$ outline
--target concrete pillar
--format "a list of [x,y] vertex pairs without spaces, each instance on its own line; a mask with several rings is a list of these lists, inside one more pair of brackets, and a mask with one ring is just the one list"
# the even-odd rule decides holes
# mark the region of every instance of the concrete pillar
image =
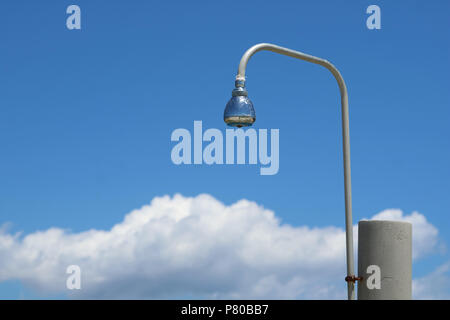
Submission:
[[358,284],[358,300],[393,300],[397,299],[408,300],[412,298],[412,226],[409,222],[389,221],[373,221],[360,221],[358,225],[358,276],[364,278]]

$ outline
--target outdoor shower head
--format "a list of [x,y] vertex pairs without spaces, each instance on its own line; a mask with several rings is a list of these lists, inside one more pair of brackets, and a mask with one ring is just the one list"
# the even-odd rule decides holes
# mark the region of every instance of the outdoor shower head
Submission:
[[227,125],[240,128],[250,126],[256,121],[255,111],[252,103],[248,97],[248,94],[244,86],[244,81],[236,81],[236,88],[232,92],[232,97],[227,104],[224,113],[224,120]]

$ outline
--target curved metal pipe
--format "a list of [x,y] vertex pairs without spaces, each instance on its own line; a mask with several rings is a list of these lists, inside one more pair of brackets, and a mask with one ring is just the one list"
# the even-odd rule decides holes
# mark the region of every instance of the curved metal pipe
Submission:
[[[344,184],[345,194],[345,214],[346,236],[347,279],[351,279],[354,275],[353,239],[352,210],[351,181],[350,154],[349,123],[348,98],[347,89],[343,78],[337,68],[328,61],[320,58],[279,46],[267,43],[260,43],[248,49],[241,58],[235,83],[243,86],[245,81],[245,72],[248,61],[256,52],[264,50],[270,51],[295,58],[323,66],[331,72],[337,81],[339,86],[341,98],[342,131],[343,143]],[[354,285],[354,281],[347,281],[348,291],[348,300],[355,300]]]

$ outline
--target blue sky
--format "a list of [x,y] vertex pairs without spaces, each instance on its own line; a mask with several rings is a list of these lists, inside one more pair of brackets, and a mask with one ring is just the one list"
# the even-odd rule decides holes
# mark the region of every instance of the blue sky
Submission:
[[[125,214],[150,202],[155,197],[179,193],[189,198],[205,192],[229,206],[244,197],[274,211],[282,222],[294,226],[327,227],[344,225],[344,208],[339,93],[335,80],[327,70],[318,66],[266,52],[257,53],[250,61],[247,70],[247,88],[256,110],[256,128],[280,128],[280,171],[274,176],[259,176],[259,165],[231,166],[222,165],[176,166],[171,161],[171,132],[178,127],[193,130],[193,120],[202,120],[204,128],[226,129],[222,119],[224,106],[230,97],[239,60],[246,49],[259,42],[270,42],[327,59],[339,68],[347,84],[349,94],[354,223],[386,209],[399,208],[406,214],[417,211],[439,230],[440,249],[414,263],[414,277],[423,277],[450,260],[445,248],[450,242],[450,125],[450,94],[447,77],[450,71],[449,14],[450,4],[445,1],[274,1],[261,3],[256,1],[113,1],[78,1],[3,1],[0,7],[0,85],[2,89],[0,97],[0,224],[9,223],[8,233],[22,232],[26,234],[57,227],[76,233],[91,229],[107,230],[122,220]],[[0,298],[17,298],[24,292],[32,298],[40,295],[13,279],[0,284]],[[67,30],[66,9],[71,3],[81,7],[82,30]],[[381,7],[381,30],[367,30],[365,9],[373,3]]]

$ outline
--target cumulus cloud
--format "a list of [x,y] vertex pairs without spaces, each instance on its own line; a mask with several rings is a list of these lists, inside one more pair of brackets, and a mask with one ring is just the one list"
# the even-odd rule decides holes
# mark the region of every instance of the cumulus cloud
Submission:
[[418,299],[431,299],[435,300],[440,299],[450,299],[450,294],[449,290],[450,286],[450,262],[448,262],[443,264],[437,268],[431,273],[423,277],[413,280],[413,298]]
[[[125,219],[109,230],[92,230],[76,233],[57,228],[32,233],[24,236],[11,234],[0,228],[0,281],[15,279],[43,294],[66,293],[76,298],[183,298],[187,297],[210,298],[256,298],[284,299],[297,298],[320,299],[345,298],[345,233],[343,229],[331,226],[320,228],[282,224],[273,212],[251,201],[241,200],[228,207],[208,194],[195,197],[185,197],[181,195],[157,197],[150,204],[126,214]],[[372,218],[406,220],[413,223],[415,257],[421,256],[433,249],[437,240],[437,231],[419,212],[405,215],[399,210],[385,210]],[[82,290],[67,291],[66,286],[66,268],[70,265],[77,265],[81,267]]]

